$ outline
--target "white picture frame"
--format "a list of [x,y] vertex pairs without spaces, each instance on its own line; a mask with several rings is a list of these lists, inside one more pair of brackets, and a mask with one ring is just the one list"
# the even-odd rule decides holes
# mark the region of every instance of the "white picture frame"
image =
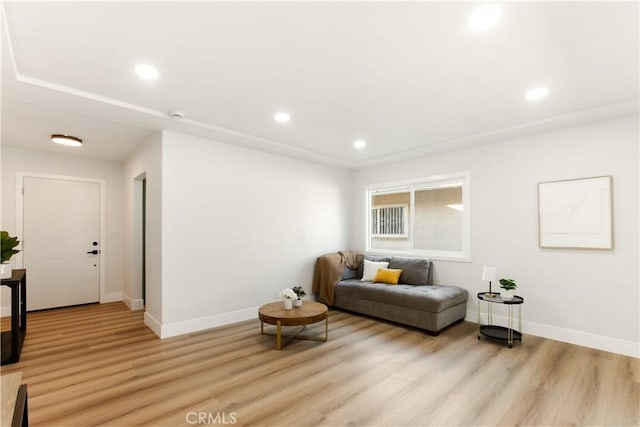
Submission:
[[546,248],[613,249],[612,184],[612,176],[592,177],[557,181],[539,182],[538,188],[539,248]]

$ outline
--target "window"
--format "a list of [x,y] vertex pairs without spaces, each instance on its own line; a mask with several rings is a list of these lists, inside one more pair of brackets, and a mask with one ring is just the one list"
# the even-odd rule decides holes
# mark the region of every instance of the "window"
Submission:
[[405,182],[378,185],[367,188],[367,251],[390,253],[403,253],[429,257],[435,259],[446,259],[468,261],[470,257],[470,235],[469,174],[464,172],[445,176],[441,176]]

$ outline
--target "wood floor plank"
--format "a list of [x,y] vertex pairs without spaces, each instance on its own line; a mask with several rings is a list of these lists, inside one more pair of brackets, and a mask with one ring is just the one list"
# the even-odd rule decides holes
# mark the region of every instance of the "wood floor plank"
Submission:
[[[235,421],[238,426],[466,426],[478,425],[587,426],[639,426],[640,360],[527,335],[512,350],[499,343],[476,339],[477,325],[464,322],[453,326],[435,338],[418,330],[341,311],[329,311],[329,341],[293,341],[281,351],[275,351],[273,337],[261,335],[258,319],[160,341],[143,323],[143,312],[131,312],[121,302],[29,313],[27,335],[20,363],[2,367],[1,374],[21,371],[28,386],[30,419],[32,426],[170,426],[193,425],[199,416],[207,424]],[[323,335],[323,324],[311,325],[305,333]],[[1,319],[2,330],[8,329],[8,318]]]

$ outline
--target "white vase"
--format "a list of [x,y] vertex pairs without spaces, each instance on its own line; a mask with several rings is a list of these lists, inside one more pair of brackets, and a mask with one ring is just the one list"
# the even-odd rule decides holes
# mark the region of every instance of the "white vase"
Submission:
[[302,305],[302,299],[296,299],[294,303],[295,307],[301,307]]
[[0,264],[0,278],[3,279],[11,278],[12,276],[12,266],[9,261],[8,263],[4,263]]
[[291,299],[284,299],[283,304],[284,302],[284,309],[287,310],[291,310],[293,306],[293,303]]
[[506,290],[502,289],[500,293],[501,298],[504,300],[511,300],[514,298],[515,294],[515,290]]

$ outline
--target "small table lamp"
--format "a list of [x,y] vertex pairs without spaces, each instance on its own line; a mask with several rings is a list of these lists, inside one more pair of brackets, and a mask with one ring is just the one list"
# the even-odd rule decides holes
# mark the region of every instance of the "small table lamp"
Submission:
[[482,280],[487,281],[489,281],[489,292],[486,296],[492,297],[496,297],[497,295],[498,294],[493,294],[491,288],[491,282],[497,280],[497,274],[496,267],[492,267],[490,266],[484,265],[482,275]]

